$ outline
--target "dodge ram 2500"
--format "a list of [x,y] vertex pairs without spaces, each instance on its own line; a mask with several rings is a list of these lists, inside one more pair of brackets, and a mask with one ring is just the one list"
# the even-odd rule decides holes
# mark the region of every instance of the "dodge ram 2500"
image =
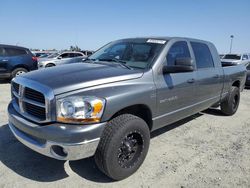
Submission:
[[26,146],[44,155],[61,160],[77,160],[92,156],[94,156],[98,168],[108,176],[116,180],[124,179],[135,172],[142,164],[147,154],[150,142],[150,132],[216,105],[221,107],[221,111],[226,115],[233,115],[237,110],[240,100],[240,92],[243,88],[246,80],[246,67],[243,65],[222,67],[220,59],[216,49],[212,43],[196,39],[169,37],[163,38],[139,38],[125,39],[112,42],[106,45],[92,55],[83,63],[55,67],[45,70],[35,71],[12,79],[12,100],[8,106],[9,126],[16,138]]

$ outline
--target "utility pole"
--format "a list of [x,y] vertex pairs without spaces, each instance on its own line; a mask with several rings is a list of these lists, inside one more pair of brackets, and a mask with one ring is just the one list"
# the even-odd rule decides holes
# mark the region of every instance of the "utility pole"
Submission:
[[230,47],[230,53],[231,55],[233,42],[234,35],[231,35],[230,38],[231,38]]

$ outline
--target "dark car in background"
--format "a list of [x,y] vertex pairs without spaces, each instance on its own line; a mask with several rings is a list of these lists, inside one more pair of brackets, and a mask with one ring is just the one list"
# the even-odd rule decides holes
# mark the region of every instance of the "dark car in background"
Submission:
[[33,55],[29,49],[23,47],[7,45],[0,44],[0,78],[9,79],[13,78],[27,72],[38,69],[37,68],[37,58]]

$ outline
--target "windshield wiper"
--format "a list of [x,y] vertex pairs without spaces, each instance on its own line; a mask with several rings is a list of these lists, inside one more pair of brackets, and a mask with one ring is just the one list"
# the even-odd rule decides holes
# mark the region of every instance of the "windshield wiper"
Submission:
[[116,58],[102,58],[104,59],[99,59],[97,60],[102,61],[115,62],[121,66],[126,68],[132,70],[132,68],[130,66],[126,65],[126,62],[118,59]]

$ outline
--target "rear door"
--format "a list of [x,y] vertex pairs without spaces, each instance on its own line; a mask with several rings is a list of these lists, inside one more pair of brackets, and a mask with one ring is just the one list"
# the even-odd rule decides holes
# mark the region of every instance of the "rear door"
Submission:
[[7,64],[9,60],[8,56],[7,58],[5,54],[5,49],[2,47],[0,47],[0,73],[6,73],[7,65]]
[[196,65],[197,69],[196,74],[196,82],[195,97],[198,110],[202,110],[209,107],[214,103],[220,100],[220,97],[223,85],[223,77],[222,68],[218,64],[217,60],[213,58],[210,47],[208,44],[200,42],[192,42],[191,40],[191,44],[195,58]]

